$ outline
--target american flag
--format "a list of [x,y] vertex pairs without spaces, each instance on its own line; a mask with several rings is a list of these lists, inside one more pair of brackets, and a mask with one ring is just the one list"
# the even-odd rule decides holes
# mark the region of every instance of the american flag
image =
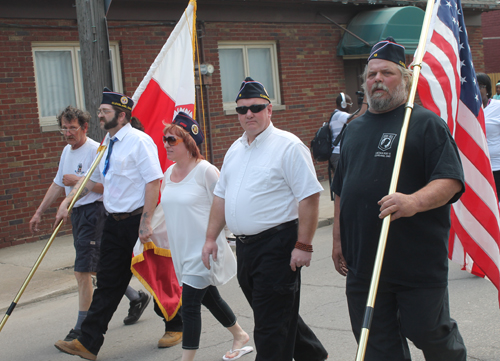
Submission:
[[499,205],[490,163],[486,137],[484,116],[481,97],[473,64],[460,0],[436,0],[433,12],[423,60],[421,74],[418,84],[418,93],[424,107],[433,111],[446,121],[458,146],[465,174],[466,190],[459,201],[452,205],[451,217],[452,224],[449,241],[449,258],[457,262],[465,269],[471,273],[481,277],[488,277],[500,292],[500,228]]

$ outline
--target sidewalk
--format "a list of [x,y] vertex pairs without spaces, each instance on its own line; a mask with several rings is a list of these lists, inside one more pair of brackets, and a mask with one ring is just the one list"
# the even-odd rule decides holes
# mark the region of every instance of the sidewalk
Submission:
[[[60,295],[77,291],[76,281],[73,274],[74,254],[73,239],[71,235],[56,237],[47,253],[19,301],[17,306],[28,304]],[[2,317],[16,296],[48,240],[14,246],[0,249],[0,312]],[[320,200],[318,228],[330,225],[333,221],[333,204],[330,199],[328,181],[323,181],[322,185],[325,190],[321,194]]]

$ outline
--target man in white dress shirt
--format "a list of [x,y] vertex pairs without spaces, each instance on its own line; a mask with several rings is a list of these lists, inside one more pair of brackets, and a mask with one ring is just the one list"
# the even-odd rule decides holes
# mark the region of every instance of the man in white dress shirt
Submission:
[[250,78],[246,78],[236,99],[238,118],[245,133],[229,149],[225,157],[220,177],[214,192],[215,196],[211,210],[206,242],[202,255],[203,261],[208,269],[210,256],[217,258],[216,238],[226,223],[237,239],[238,281],[254,313],[254,337],[257,353],[256,360],[261,361],[316,361],[325,360],[329,355],[311,330],[298,315],[300,299],[300,267],[310,265],[312,250],[311,244],[318,220],[319,192],[323,190],[317,179],[309,150],[295,135],[275,128],[271,122],[272,106],[268,95],[262,84]]
[[[55,346],[61,351],[90,360],[95,360],[104,340],[104,336],[111,318],[126,290],[132,275],[130,268],[133,248],[138,236],[143,243],[147,242],[152,234],[151,219],[158,200],[160,181],[163,175],[158,158],[156,145],[147,134],[132,127],[130,123],[133,100],[124,95],[105,90],[103,94],[103,100],[98,113],[101,127],[108,131],[104,141],[108,147],[99,165],[92,175],[82,193],[84,195],[91,191],[96,183],[102,183],[104,187],[104,205],[108,215],[105,221],[101,244],[101,251],[99,269],[97,276],[97,286],[86,318],[81,327],[82,335],[70,342],[58,341]],[[55,222],[67,217],[67,207],[80,185],[81,180],[61,204]]]

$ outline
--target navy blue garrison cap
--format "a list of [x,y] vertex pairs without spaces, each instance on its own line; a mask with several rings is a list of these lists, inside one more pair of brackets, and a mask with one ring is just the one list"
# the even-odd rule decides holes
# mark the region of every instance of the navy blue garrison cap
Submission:
[[111,91],[111,90],[106,87],[105,87],[103,91],[103,98],[101,104],[108,104],[132,111],[131,110],[134,104],[133,100],[123,94]]
[[405,60],[405,47],[395,42],[394,37],[389,37],[384,40],[379,42],[373,46],[369,57],[368,62],[373,59],[382,59],[390,61],[395,63],[403,67],[406,67]]
[[204,136],[200,129],[199,124],[187,114],[183,112],[179,112],[175,117],[172,123],[179,126],[188,132],[195,141],[198,146],[204,141]]
[[265,99],[271,103],[269,95],[263,85],[259,82],[254,80],[250,77],[247,77],[242,83],[239,92],[235,101],[240,99],[257,98],[261,98]]

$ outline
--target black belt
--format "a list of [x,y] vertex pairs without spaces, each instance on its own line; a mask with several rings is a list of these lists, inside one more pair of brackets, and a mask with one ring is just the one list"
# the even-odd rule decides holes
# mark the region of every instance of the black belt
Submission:
[[266,237],[268,237],[280,231],[288,228],[298,224],[298,219],[297,219],[283,223],[254,235],[246,236],[248,235],[235,235],[236,239],[245,244],[248,244],[253,243],[262,239]]
[[120,221],[139,214],[142,214],[143,210],[143,207],[141,207],[129,213],[109,213],[116,221]]

